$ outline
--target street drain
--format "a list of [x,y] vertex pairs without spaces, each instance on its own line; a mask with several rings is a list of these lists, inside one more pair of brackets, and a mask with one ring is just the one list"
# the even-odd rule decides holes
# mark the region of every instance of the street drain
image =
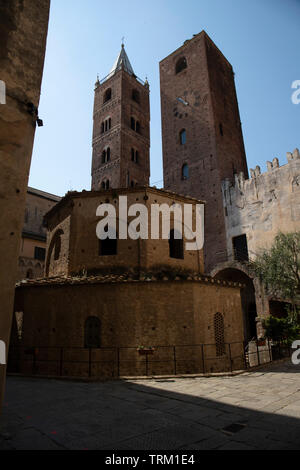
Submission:
[[236,433],[240,431],[245,428],[246,424],[240,423],[233,423],[227,426],[222,429],[223,432],[228,434],[231,435]]

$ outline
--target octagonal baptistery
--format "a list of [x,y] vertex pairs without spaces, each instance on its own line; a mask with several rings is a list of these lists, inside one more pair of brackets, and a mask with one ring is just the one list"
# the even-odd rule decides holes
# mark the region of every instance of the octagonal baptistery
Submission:
[[[22,281],[17,285],[15,300],[15,320],[12,330],[9,369],[15,372],[52,376],[64,376],[97,378],[119,376],[156,375],[212,372],[242,368],[244,364],[243,347],[244,332],[240,292],[240,284],[211,279],[203,274],[203,250],[185,251],[185,240],[167,239],[119,239],[103,246],[96,235],[96,227],[100,217],[96,215],[97,208],[103,204],[113,203],[118,216],[119,196],[128,196],[128,207],[135,203],[141,203],[150,210],[150,204],[179,204],[200,202],[166,191],[148,187],[130,189],[94,192],[70,193],[49,212],[46,218],[48,227],[48,249],[45,278]],[[170,232],[175,228],[171,220]],[[129,223],[135,217],[127,217]]]
[[[150,269],[159,270],[163,267],[178,268],[195,272],[203,272],[203,249],[191,250],[185,250],[187,240],[184,233],[189,231],[185,223],[183,206],[188,204],[192,207],[193,231],[195,228],[196,204],[203,205],[204,203],[193,198],[184,197],[171,192],[149,187],[137,187],[132,189],[114,189],[103,191],[97,191],[69,192],[46,216],[46,221],[48,228],[45,275],[48,277],[60,275],[97,274],[105,272],[121,273],[126,271],[139,272]],[[120,204],[125,203],[123,197],[127,198],[125,209],[128,213],[133,204],[143,205],[148,214],[148,229],[146,233],[147,239],[119,238],[120,226],[127,229],[131,222],[139,216],[138,212],[133,217],[123,213]],[[96,234],[96,226],[102,218],[96,215],[97,208],[104,204],[110,204],[116,215],[116,240],[100,241]],[[171,218],[169,231],[170,239],[165,238],[151,239],[151,205],[164,205],[170,208]],[[174,239],[174,222],[172,214],[175,206],[181,210],[182,216],[182,224],[183,240]],[[113,226],[113,221],[110,217],[108,225]]]

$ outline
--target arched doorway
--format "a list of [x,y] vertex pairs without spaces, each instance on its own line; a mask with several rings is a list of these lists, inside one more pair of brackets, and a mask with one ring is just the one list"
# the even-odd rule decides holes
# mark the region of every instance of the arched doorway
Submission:
[[237,282],[243,284],[244,286],[241,290],[241,298],[243,314],[244,324],[244,338],[247,342],[257,337],[256,319],[257,315],[256,302],[255,289],[253,281],[246,273],[235,267],[227,266],[215,271],[213,276],[215,279],[224,280],[230,282]]

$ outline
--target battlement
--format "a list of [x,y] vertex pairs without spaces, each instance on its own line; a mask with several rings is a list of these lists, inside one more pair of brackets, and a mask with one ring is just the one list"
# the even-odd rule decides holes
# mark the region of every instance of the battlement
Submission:
[[[268,173],[281,168],[286,167],[286,165],[300,159],[300,153],[298,148],[295,148],[293,152],[286,152],[287,163],[281,166],[279,165],[279,161],[277,157],[273,158],[272,162],[268,161],[266,163],[267,168],[267,172],[263,173],[261,172],[261,168],[258,164],[254,169],[249,170],[250,174],[250,178],[245,178],[244,174],[245,173],[241,172],[235,175],[235,186],[240,187],[243,182],[251,180],[261,176],[267,175]],[[230,179],[225,179],[222,184],[224,186],[230,186]]]
[[297,148],[292,152],[287,152],[287,163],[279,167],[278,157],[267,163],[267,171],[263,174],[258,164],[254,169],[250,169],[250,178],[246,180],[243,173],[236,174],[234,184],[228,179],[222,181],[223,207],[224,206],[227,237],[227,244],[229,256],[233,256],[232,245],[233,238],[245,234],[247,238],[249,256],[256,255],[260,248],[267,247],[271,243],[278,231],[298,231],[300,218],[300,154]]

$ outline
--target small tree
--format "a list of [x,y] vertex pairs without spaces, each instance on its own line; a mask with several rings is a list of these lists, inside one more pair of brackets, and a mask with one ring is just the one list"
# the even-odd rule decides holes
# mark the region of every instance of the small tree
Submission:
[[255,260],[250,263],[250,268],[254,273],[263,283],[268,294],[274,297],[292,303],[292,308],[289,315],[295,322],[297,318],[297,306],[300,302],[300,232],[286,234],[280,233],[276,236],[273,244],[271,248],[262,252]]
[[265,330],[265,336],[273,341],[281,343],[282,342],[289,344],[291,344],[295,339],[299,338],[299,326],[293,322],[288,318],[278,318],[270,316],[263,321],[263,326]]

